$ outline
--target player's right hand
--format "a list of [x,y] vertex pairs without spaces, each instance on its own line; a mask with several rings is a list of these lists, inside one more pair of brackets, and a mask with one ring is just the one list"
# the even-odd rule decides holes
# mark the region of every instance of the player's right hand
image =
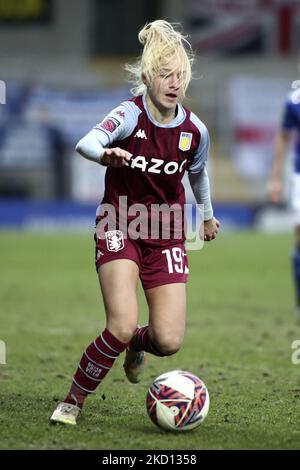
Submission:
[[282,191],[281,182],[278,180],[272,180],[270,183],[268,190],[268,192],[269,198],[272,203],[277,204],[281,201],[281,195]]
[[125,150],[118,147],[114,148],[110,148],[106,149],[105,150],[101,158],[101,164],[108,166],[116,167],[129,166],[130,158],[131,160],[132,155],[131,153]]

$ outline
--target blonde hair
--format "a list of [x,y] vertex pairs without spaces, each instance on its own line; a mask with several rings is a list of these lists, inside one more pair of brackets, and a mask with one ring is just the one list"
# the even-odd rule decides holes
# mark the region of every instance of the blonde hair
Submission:
[[162,70],[167,67],[170,62],[175,60],[178,65],[174,67],[166,73],[165,77],[179,68],[180,76],[180,81],[179,86],[181,86],[184,95],[191,79],[191,68],[194,58],[192,48],[185,36],[175,29],[176,24],[172,24],[164,20],[157,20],[145,25],[141,30],[138,35],[139,42],[143,45],[143,50],[142,54],[134,64],[126,64],[125,68],[130,74],[129,81],[135,84],[131,91],[135,96],[143,94],[146,90],[146,86],[143,82],[142,78],[142,74],[144,74],[151,87],[154,78],[161,73]]

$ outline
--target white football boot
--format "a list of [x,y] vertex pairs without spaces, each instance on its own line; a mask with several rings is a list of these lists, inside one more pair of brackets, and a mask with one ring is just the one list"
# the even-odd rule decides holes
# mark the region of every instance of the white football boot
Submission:
[[51,422],[57,422],[65,424],[74,425],[76,425],[76,421],[78,417],[81,410],[80,409],[77,405],[70,404],[68,403],[62,402],[57,405],[57,406],[50,419]]

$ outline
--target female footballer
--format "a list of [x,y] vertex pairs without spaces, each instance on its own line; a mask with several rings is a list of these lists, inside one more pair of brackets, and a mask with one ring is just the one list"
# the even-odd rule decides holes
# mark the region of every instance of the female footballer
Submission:
[[[107,115],[105,119],[80,140],[75,148],[82,156],[96,163],[106,166],[104,197],[97,211],[95,240],[96,244],[96,266],[106,314],[106,328],[85,350],[75,373],[70,390],[64,401],[58,405],[51,417],[52,421],[75,425],[86,398],[103,380],[120,354],[125,351],[124,369],[129,382],[136,383],[140,381],[145,361],[145,352],[160,356],[172,355],[178,351],[182,343],[185,329],[186,299],[185,285],[188,277],[188,263],[184,242],[183,218],[185,198],[182,176],[188,170],[189,180],[197,202],[204,205],[204,241],[211,241],[218,235],[220,223],[213,215],[206,164],[209,148],[209,137],[207,129],[200,119],[181,104],[190,81],[192,59],[191,46],[182,34],[171,24],[162,20],[156,20],[142,28],[138,36],[144,51],[136,64],[126,66],[136,84],[133,90],[134,98],[124,102]],[[138,324],[137,286],[140,278],[149,308],[149,324],[140,328]],[[128,210],[124,213],[123,206],[126,202]],[[134,216],[139,213],[138,224]]]

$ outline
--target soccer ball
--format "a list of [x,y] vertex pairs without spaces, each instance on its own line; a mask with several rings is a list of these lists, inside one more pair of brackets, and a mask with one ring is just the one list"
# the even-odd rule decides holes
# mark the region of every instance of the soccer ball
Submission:
[[174,370],[163,374],[156,378],[148,390],[146,401],[148,415],[154,424],[163,429],[171,431],[185,431],[193,429],[200,425],[208,414],[209,406],[209,394],[207,389],[202,380],[190,372],[178,370]]

